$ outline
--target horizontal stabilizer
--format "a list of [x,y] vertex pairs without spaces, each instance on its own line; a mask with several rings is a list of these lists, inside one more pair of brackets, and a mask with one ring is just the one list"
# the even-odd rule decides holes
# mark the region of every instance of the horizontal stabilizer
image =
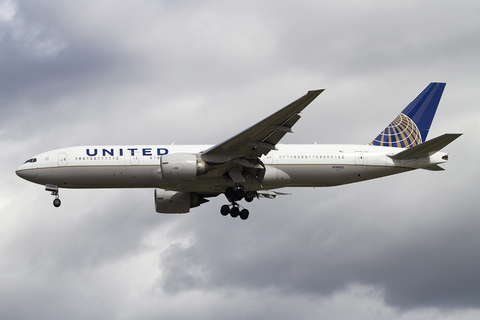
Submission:
[[450,134],[448,133],[425,142],[393,155],[389,155],[389,157],[396,160],[415,159],[431,156],[442,149],[449,144],[462,135],[463,134]]
[[434,164],[435,165],[428,166],[423,168],[423,169],[431,171],[442,171],[446,170],[438,165]]

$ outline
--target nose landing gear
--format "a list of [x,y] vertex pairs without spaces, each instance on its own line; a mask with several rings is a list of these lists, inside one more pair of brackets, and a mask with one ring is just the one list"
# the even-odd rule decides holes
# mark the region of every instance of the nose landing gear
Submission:
[[47,183],[45,190],[51,192],[51,195],[55,196],[55,199],[53,200],[53,204],[55,207],[59,207],[61,204],[61,200],[59,199],[59,195],[58,186],[54,185],[48,185]]

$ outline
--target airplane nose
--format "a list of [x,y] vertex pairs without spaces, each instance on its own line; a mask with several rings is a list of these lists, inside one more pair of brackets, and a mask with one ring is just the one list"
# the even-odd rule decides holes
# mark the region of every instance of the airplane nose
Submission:
[[31,181],[33,177],[34,178],[36,174],[33,172],[36,170],[28,170],[22,165],[15,171],[18,176],[28,181]]
[[25,170],[22,169],[22,166],[21,166],[15,171],[17,175],[17,176],[22,177],[20,178],[26,179],[26,175]]

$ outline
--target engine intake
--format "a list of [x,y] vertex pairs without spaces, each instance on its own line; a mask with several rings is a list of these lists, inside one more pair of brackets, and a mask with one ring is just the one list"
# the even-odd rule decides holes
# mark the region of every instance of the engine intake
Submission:
[[162,155],[160,164],[161,166],[161,179],[166,182],[177,182],[189,180],[193,180],[199,175],[206,173],[207,169],[207,164],[198,156],[194,154],[184,153],[176,153],[172,154]]
[[201,204],[209,201],[196,193],[190,192],[181,192],[165,190],[157,188],[154,193],[155,201],[155,208],[156,212],[161,213],[188,213],[190,209],[198,206]]

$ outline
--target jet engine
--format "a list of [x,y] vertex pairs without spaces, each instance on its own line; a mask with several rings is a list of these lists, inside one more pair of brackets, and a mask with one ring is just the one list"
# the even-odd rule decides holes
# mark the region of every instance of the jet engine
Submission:
[[160,164],[161,166],[161,179],[166,182],[178,182],[195,179],[199,175],[206,173],[207,169],[207,164],[198,156],[194,154],[182,153],[175,153],[173,154],[162,155]]
[[199,206],[201,204],[209,201],[196,193],[190,192],[181,192],[165,190],[157,188],[154,193],[155,199],[155,206],[156,212],[161,213],[188,213],[191,208]]

